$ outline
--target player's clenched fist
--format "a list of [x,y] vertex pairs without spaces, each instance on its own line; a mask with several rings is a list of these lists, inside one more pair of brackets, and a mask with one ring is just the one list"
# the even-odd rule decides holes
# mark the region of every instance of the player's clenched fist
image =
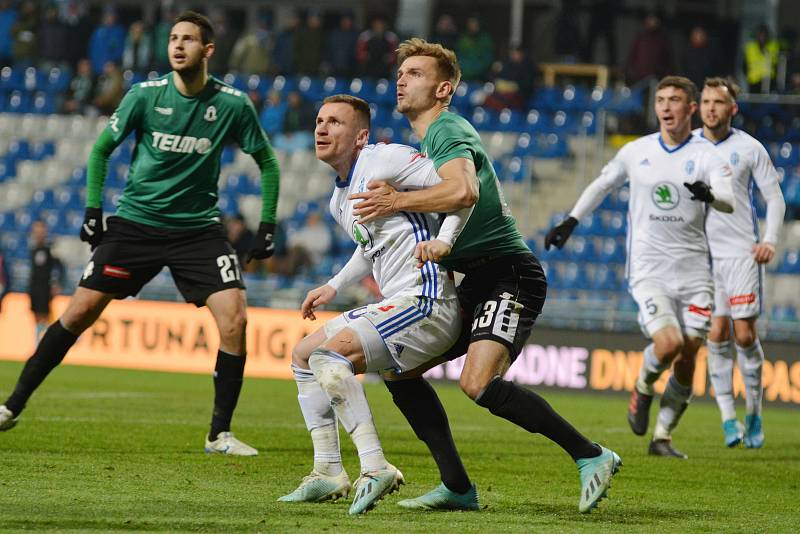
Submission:
[[307,318],[312,320],[316,320],[314,310],[320,306],[331,302],[338,292],[330,285],[327,284],[309,291],[301,306],[302,318]]
[[81,227],[80,234],[80,239],[85,242],[89,243],[92,251],[99,245],[102,240],[103,232],[103,213],[101,208],[97,208],[87,207],[85,213],[84,221]]
[[443,258],[451,253],[452,247],[446,243],[437,239],[427,241],[423,241],[417,244],[415,249],[414,256],[418,261],[417,267],[421,269],[426,261],[438,262]]
[[274,254],[275,248],[273,241],[275,229],[275,223],[261,222],[253,245],[246,258],[245,263],[249,263],[252,259],[266,259],[270,257]]
[[545,249],[549,250],[551,245],[556,246],[560,250],[564,245],[579,222],[576,218],[570,216],[556,226],[550,229],[545,238],[544,243]]

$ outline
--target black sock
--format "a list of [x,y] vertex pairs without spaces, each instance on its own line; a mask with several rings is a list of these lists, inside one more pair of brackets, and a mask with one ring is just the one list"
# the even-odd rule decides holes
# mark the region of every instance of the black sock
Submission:
[[574,460],[598,456],[601,452],[600,447],[588,440],[552,409],[545,399],[533,392],[497,376],[486,388],[476,400],[477,404],[488,409],[493,414],[506,419],[533,433],[540,433],[561,446]]
[[25,364],[19,378],[14,391],[5,403],[6,407],[13,412],[15,416],[20,414],[32,394],[50,373],[63,359],[68,351],[79,337],[65,329],[58,319],[48,328],[42,337],[34,353]]
[[220,432],[225,432],[230,430],[232,416],[237,404],[243,381],[243,373],[246,359],[246,355],[238,356],[232,355],[219,350],[215,367],[214,379],[215,397],[209,437],[213,441]]
[[421,378],[384,382],[391,393],[395,404],[403,414],[419,439],[426,444],[438,467],[442,481],[447,488],[461,495],[470,489],[471,483],[462,463],[452,438],[447,416],[435,391],[429,383]]

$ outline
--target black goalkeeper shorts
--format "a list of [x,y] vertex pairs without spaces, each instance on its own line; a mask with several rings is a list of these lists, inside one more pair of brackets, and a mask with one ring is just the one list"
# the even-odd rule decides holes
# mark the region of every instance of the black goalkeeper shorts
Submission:
[[464,315],[464,328],[469,330],[469,343],[485,339],[501,343],[507,347],[512,361],[518,356],[530,336],[536,320],[541,313],[546,298],[547,284],[544,272],[540,264],[531,253],[478,260],[473,268],[465,269],[465,277],[457,289],[460,302]]
[[164,266],[169,268],[177,287],[186,301],[202,307],[208,296],[218,291],[230,288],[244,288],[238,258],[234,250],[227,240],[220,223],[197,229],[162,229],[114,216],[107,219],[108,228],[104,235],[101,243],[95,250],[81,278],[80,286],[110,294],[118,298],[136,295],[144,285],[159,273]]

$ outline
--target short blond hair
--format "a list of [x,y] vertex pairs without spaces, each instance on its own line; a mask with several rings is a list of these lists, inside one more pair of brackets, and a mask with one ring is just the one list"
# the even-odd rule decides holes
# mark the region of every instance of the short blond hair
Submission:
[[420,38],[412,38],[403,42],[397,50],[398,56],[398,65],[402,65],[405,60],[410,57],[417,56],[432,57],[436,60],[437,68],[442,79],[450,82],[452,86],[451,97],[459,83],[461,78],[461,72],[456,54],[452,50],[448,49],[437,43],[432,43]]
[[729,78],[723,77],[713,77],[709,78],[706,78],[704,82],[704,87],[717,88],[725,88],[732,102],[735,102],[740,90],[739,86],[734,81]]
[[355,111],[361,127],[368,130],[370,129],[371,113],[369,105],[365,100],[355,96],[347,94],[337,94],[326,97],[323,101],[323,104],[334,103],[342,103],[350,105]]
[[696,102],[698,101],[698,91],[696,85],[688,78],[681,76],[670,75],[663,78],[657,83],[656,92],[667,87],[674,87],[683,90],[687,96],[689,103]]

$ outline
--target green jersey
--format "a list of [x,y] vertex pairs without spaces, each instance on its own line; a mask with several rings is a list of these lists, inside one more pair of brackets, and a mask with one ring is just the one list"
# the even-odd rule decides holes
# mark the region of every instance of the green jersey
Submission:
[[456,241],[450,255],[440,261],[443,266],[458,271],[460,266],[472,260],[493,256],[515,255],[530,252],[516,226],[515,221],[507,205],[491,162],[483,147],[478,133],[467,120],[453,113],[445,111],[430,125],[421,144],[421,152],[432,160],[437,170],[445,163],[456,158],[468,158],[474,162],[479,183],[479,199],[467,224]]
[[255,108],[247,95],[212,77],[200,93],[191,97],[184,96],[176,88],[171,73],[160,78],[133,85],[109,120],[106,130],[118,145],[131,131],[135,132],[136,143],[126,185],[119,201],[117,215],[140,223],[163,228],[188,228],[208,226],[220,221],[221,213],[217,205],[221,153],[226,143],[236,142],[245,153],[251,154],[267,146],[268,140],[259,123]]

